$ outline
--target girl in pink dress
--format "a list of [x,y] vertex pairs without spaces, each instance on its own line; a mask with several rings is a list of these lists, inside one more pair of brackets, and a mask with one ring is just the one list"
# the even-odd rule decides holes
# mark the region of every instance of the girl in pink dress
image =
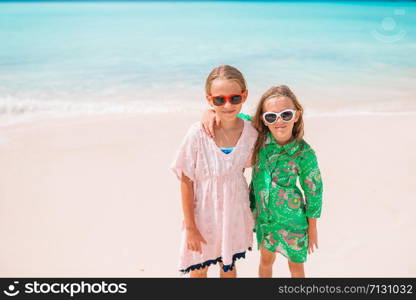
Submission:
[[181,189],[183,213],[184,217],[183,221],[181,251],[179,268],[184,273],[190,272],[190,277],[207,277],[208,265],[220,263],[220,277],[236,277],[235,261],[240,258],[245,258],[246,250],[251,250],[252,244],[254,222],[249,206],[249,195],[248,186],[243,173],[244,169],[250,166],[251,153],[257,138],[257,132],[249,121],[243,120],[237,117],[247,97],[246,83],[240,71],[228,65],[224,65],[213,69],[207,78],[205,88],[207,102],[213,107],[221,121],[220,127],[214,127],[214,139],[210,138],[202,129],[200,122],[194,123],[187,132],[171,168],[181,182]]

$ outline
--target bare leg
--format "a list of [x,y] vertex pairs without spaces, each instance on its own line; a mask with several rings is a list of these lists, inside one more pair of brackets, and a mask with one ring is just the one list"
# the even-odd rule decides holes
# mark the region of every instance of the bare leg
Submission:
[[275,261],[276,255],[277,254],[266,249],[261,246],[260,250],[261,252],[260,262],[259,269],[259,278],[270,278],[272,277],[273,265]]
[[220,278],[235,278],[237,277],[237,273],[236,266],[234,266],[233,270],[230,270],[226,272],[224,272],[222,266],[223,268],[223,263],[220,263]]
[[302,263],[295,263],[288,260],[288,265],[291,273],[291,277],[294,278],[304,278],[305,276],[304,268],[304,264]]
[[190,278],[207,278],[208,267],[206,267],[198,270],[190,271]]

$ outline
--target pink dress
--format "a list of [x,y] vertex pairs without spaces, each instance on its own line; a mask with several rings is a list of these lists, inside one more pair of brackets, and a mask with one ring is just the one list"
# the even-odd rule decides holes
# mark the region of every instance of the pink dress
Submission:
[[251,250],[252,245],[254,221],[249,206],[249,194],[248,185],[243,173],[243,169],[251,166],[250,162],[252,152],[257,136],[257,132],[249,121],[244,120],[244,127],[242,133],[233,151],[228,154],[222,152],[213,139],[208,136],[201,128],[200,122],[193,124],[188,131],[182,143],[171,168],[180,180],[183,173],[192,180],[195,198],[194,214],[197,227],[208,244],[202,244],[202,254],[187,249],[185,236],[186,232],[182,225],[182,237],[180,261],[179,269],[184,273],[222,261],[224,271],[232,270],[236,259],[244,257],[246,250]]

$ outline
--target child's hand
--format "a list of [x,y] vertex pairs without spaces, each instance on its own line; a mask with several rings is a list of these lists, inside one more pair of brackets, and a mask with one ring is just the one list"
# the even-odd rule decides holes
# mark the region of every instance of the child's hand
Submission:
[[208,111],[204,113],[202,120],[202,128],[208,136],[213,137],[215,137],[214,128],[214,121],[218,126],[220,125],[220,121],[216,114],[213,110],[208,110]]
[[197,228],[193,228],[195,229],[187,229],[186,232],[186,238],[187,246],[188,250],[195,251],[201,253],[202,253],[202,250],[201,243],[207,244],[204,238],[202,236]]
[[310,254],[314,252],[315,245],[318,250],[318,237],[317,230],[316,226],[311,226],[309,227],[308,228],[308,237],[309,241],[308,248],[308,254]]

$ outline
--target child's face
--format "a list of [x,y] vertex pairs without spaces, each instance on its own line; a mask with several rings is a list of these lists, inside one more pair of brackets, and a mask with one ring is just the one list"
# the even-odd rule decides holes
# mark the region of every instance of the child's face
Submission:
[[[215,111],[222,120],[232,120],[236,118],[238,113],[241,111],[242,106],[245,101],[247,97],[247,91],[245,91],[242,97],[241,103],[237,104],[233,104],[228,101],[224,104],[220,106],[214,105],[212,98],[207,96],[207,100],[209,104]],[[237,82],[233,80],[221,79],[217,79],[212,82],[211,87],[211,97],[219,96],[225,96],[238,95],[242,94],[242,90],[240,86]]]
[[[269,129],[275,138],[279,143],[284,143],[288,141],[291,137],[294,124],[297,122],[300,116],[300,112],[296,111],[295,115],[292,120],[288,122],[284,122],[280,116],[277,121],[273,124],[269,124],[263,120],[264,123]],[[268,112],[274,112],[279,113],[285,110],[290,109],[296,110],[296,109],[291,99],[287,97],[274,97],[276,98],[271,98],[265,101],[263,105],[263,113]]]

